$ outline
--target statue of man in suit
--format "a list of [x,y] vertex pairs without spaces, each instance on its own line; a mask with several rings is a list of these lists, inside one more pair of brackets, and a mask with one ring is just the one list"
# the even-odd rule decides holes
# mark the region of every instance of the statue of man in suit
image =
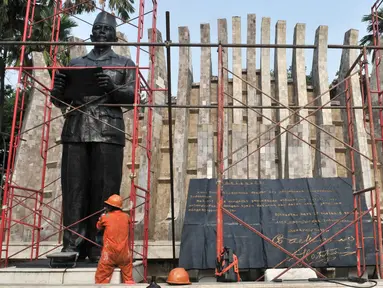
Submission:
[[[54,87],[51,92],[53,104],[62,109],[67,107],[66,103],[74,107],[82,106],[77,110],[71,111],[66,115],[61,138],[63,147],[61,172],[63,225],[67,227],[94,213],[103,208],[105,199],[114,194],[119,194],[122,177],[123,151],[125,144],[125,128],[121,106],[103,106],[99,104],[133,104],[136,90],[136,69],[125,69],[129,67],[135,67],[135,63],[129,58],[116,54],[108,42],[117,42],[115,17],[105,12],[101,12],[96,18],[92,30],[91,41],[104,43],[95,46],[89,54],[71,60],[69,66],[113,67],[118,66],[122,69],[104,69],[102,73],[96,74],[96,80],[94,84],[99,90],[98,95],[88,96],[73,95],[70,100],[64,98],[65,89],[68,84],[65,74],[59,73],[55,75]],[[68,230],[64,230],[62,252],[79,252],[79,259],[88,257],[92,261],[98,261],[102,249]],[[96,223],[100,215],[95,215],[70,227],[70,229],[94,242],[97,234]]]

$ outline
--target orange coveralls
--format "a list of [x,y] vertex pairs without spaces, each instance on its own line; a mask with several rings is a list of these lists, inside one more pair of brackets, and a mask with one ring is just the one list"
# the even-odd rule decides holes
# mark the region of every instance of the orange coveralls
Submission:
[[119,267],[121,270],[122,279],[124,284],[135,284],[132,275],[132,270],[133,266],[131,260],[131,256],[128,239],[129,239],[129,227],[130,219],[128,215],[119,210],[115,210],[106,214],[102,215],[97,224],[97,229],[101,230],[105,228],[103,239],[103,247],[100,260],[99,261],[95,277],[96,284],[103,283],[109,283],[115,267]]

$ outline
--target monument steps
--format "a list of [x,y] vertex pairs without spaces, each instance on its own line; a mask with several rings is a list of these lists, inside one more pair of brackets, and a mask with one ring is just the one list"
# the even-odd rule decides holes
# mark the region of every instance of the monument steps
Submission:
[[[49,261],[45,260],[37,260],[41,262],[34,265],[32,261],[30,265],[24,265],[24,267],[11,267],[0,269],[0,287],[4,283],[12,283],[1,287],[8,287],[12,286],[25,287],[26,284],[29,287],[40,287],[40,285],[47,287],[51,287],[51,285],[76,285],[72,287],[78,287],[84,285],[94,285],[94,281],[95,273],[97,268],[96,264],[82,264],[78,263],[79,268],[49,268]],[[133,263],[133,277],[137,284],[143,280],[143,270],[144,272],[142,261],[137,261]],[[112,276],[111,284],[121,284],[121,280],[120,269],[116,268]]]
[[[267,283],[248,282],[240,283],[220,283],[212,282],[198,283],[194,283],[191,285],[178,285],[177,287],[181,288],[185,287],[206,288],[220,288],[227,287],[250,288],[303,288],[310,287],[314,283],[303,282],[299,281],[300,282],[271,283],[273,284]],[[148,284],[137,284],[133,285],[111,284],[104,285],[86,284],[51,284],[47,285],[41,284],[25,284],[21,285],[13,284],[8,284],[4,283],[7,288],[33,287],[34,288],[59,287],[71,288],[84,287],[90,288],[97,287],[101,288],[106,287],[110,288],[131,287],[148,287]],[[343,285],[332,283],[315,283],[315,287],[335,288],[344,287]],[[174,287],[165,283],[157,283],[162,287]],[[369,285],[364,284],[357,286],[354,286],[362,288],[367,287],[372,287]],[[383,281],[378,281],[377,287],[383,287]],[[355,285],[355,284],[347,282],[342,282],[348,284]]]

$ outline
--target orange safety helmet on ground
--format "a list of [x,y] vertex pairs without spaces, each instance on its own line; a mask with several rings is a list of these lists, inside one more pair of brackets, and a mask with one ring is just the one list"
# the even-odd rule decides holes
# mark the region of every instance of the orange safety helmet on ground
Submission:
[[189,275],[185,269],[183,268],[173,268],[175,269],[171,270],[169,274],[166,282],[169,284],[174,285],[186,285],[191,284],[190,280],[189,279]]
[[119,195],[115,194],[111,195],[106,201],[103,202],[109,205],[117,208],[122,209],[123,200],[122,199]]

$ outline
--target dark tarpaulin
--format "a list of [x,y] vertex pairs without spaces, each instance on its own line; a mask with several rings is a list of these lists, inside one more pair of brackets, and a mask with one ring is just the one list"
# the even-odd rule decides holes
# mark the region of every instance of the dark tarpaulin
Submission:
[[[291,253],[295,252],[326,228],[348,213],[353,210],[353,199],[350,180],[345,178],[318,178],[314,179],[247,180],[224,180],[224,207],[239,218]],[[180,253],[179,266],[188,269],[214,269],[216,264],[216,179],[190,179],[186,212],[182,234]],[[240,269],[271,268],[288,258],[287,255],[228,216],[224,214],[224,245],[233,249],[239,260]],[[355,226],[353,225],[311,255],[304,261],[315,267],[347,267],[356,265],[355,248]],[[313,242],[297,252],[296,256],[300,258],[306,255],[353,220],[355,214],[351,214],[343,221],[335,226]],[[363,226],[366,239],[366,252],[367,264],[374,265],[374,260],[371,217],[367,214],[364,218]],[[279,267],[284,269],[296,261],[291,258]],[[363,195],[362,207],[363,211],[367,211]]]

